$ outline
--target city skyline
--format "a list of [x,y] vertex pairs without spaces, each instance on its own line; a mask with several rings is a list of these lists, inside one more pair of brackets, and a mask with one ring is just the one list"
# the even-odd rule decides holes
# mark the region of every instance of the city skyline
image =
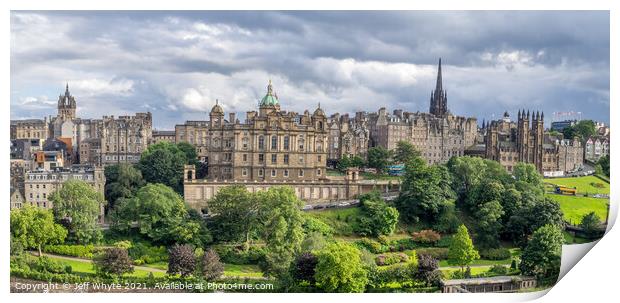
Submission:
[[[381,108],[428,112],[428,99],[436,81],[437,61],[442,58],[444,88],[449,94],[448,107],[454,114],[478,117],[479,121],[497,119],[507,110],[513,117],[520,108],[536,108],[547,113],[549,124],[555,111],[580,111],[587,118],[609,123],[609,12],[279,12],[33,12],[14,11],[11,15],[11,119],[39,118],[55,114],[57,96],[62,93],[67,81],[78,104],[78,116],[88,118],[148,111],[153,113],[153,126],[158,129],[170,129],[186,120],[206,120],[208,112],[218,98],[225,112],[236,112],[241,119],[247,111],[256,109],[270,78],[284,109],[300,112],[317,107],[319,101],[327,114],[361,111],[373,112]],[[521,33],[515,23],[528,27]],[[504,18],[512,18],[514,22],[506,26]]]

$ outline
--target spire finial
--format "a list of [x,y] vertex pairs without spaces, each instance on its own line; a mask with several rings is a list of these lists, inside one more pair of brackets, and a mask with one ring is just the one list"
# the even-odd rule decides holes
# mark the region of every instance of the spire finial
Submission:
[[216,105],[220,104],[219,103],[219,101],[216,97]]
[[67,95],[68,97],[69,93],[68,82],[66,82],[66,88],[65,95]]
[[267,93],[268,95],[272,95],[273,93],[272,83],[271,79],[269,79],[269,83],[267,89]]
[[320,100],[318,103],[318,107],[320,110],[321,107]]
[[438,70],[436,87],[435,92],[440,92],[441,94],[442,88],[442,75],[441,62],[441,58],[439,58]]

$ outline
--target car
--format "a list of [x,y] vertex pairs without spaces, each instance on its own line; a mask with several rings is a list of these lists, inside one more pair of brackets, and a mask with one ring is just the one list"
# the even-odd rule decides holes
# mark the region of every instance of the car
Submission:
[[314,208],[312,205],[304,205],[302,209],[305,210],[310,210]]
[[338,203],[339,208],[340,207],[344,207],[352,205],[349,203],[351,202],[342,202]]

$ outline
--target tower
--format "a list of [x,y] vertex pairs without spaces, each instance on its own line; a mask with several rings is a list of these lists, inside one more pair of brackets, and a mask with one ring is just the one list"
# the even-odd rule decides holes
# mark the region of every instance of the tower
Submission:
[[224,112],[222,108],[219,104],[219,102],[216,98],[216,104],[213,106],[211,111],[209,115],[210,117],[210,126],[213,127],[220,127],[224,125]]
[[430,105],[429,112],[434,115],[439,117],[443,117],[448,113],[447,104],[447,92],[444,91],[442,85],[442,78],[441,61],[441,57],[439,60],[437,77],[436,86],[435,90],[431,92]]
[[537,110],[536,117],[532,112],[532,134],[533,138],[532,155],[532,162],[536,167],[539,172],[542,172],[543,147],[544,133],[544,112],[541,116]]
[[529,135],[530,137],[529,128],[529,109],[526,115],[525,110],[519,112],[517,126],[517,140],[518,162],[529,162]]
[[57,107],[58,113],[57,115],[59,119],[64,120],[72,120],[76,118],[76,102],[74,97],[69,93],[68,82],[66,88],[64,95],[60,95],[59,98]]

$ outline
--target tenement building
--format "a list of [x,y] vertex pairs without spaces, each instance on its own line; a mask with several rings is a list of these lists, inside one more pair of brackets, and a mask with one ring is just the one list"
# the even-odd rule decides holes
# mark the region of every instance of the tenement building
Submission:
[[406,141],[412,144],[421,152],[422,156],[430,164],[447,162],[451,157],[464,155],[465,149],[475,144],[477,132],[477,118],[457,116],[450,113],[447,104],[447,92],[443,89],[442,80],[441,60],[440,58],[435,91],[431,92],[429,113],[414,112],[405,112],[401,110],[394,110],[392,114],[388,113],[385,108],[381,108],[377,113],[368,114],[368,122],[370,133],[370,145],[383,147],[390,150],[396,149],[398,141]]
[[568,140],[545,133],[544,126],[544,113],[519,110],[517,122],[511,121],[509,114],[505,113],[503,119],[489,122],[485,127],[486,136],[485,140],[486,144],[485,153],[486,158],[498,161],[507,171],[512,172],[517,162],[522,162],[534,164],[539,172],[547,176],[556,176],[579,169],[583,163],[583,148],[579,140]]
[[217,100],[209,115],[209,121],[188,121],[184,124],[175,126],[176,142],[187,142],[195,146],[200,160],[208,164],[207,180],[255,180],[259,181],[270,180],[286,181],[297,180],[317,180],[325,175],[328,138],[326,115],[320,106],[311,114],[307,111],[301,114],[281,110],[279,100],[270,81],[267,92],[260,102],[258,112],[254,111],[247,112],[245,121],[241,123],[232,112],[226,120],[224,111]]
[[[51,194],[56,191],[61,189],[64,183],[69,180],[81,180],[89,184],[99,193],[104,194],[105,180],[104,170],[100,167],[93,167],[87,166],[75,165],[69,168],[58,168],[47,170],[34,170],[26,172],[24,180],[25,204],[46,208],[52,208],[53,206],[49,199]],[[103,205],[101,209],[101,214],[103,214]]]
[[47,138],[54,138],[61,139],[69,145],[73,146],[71,158],[75,159],[73,163],[102,165],[126,162],[135,164],[140,158],[141,152],[145,150],[151,140],[152,116],[150,112],[144,113],[137,113],[133,116],[105,116],[101,119],[82,119],[77,116],[77,99],[70,93],[68,83],[65,92],[58,97],[57,112],[56,117],[50,117]]
[[10,120],[10,140],[26,140],[31,139],[38,140],[42,143],[47,139],[48,135],[48,123],[47,119],[27,119],[23,120]]
[[368,118],[365,112],[358,112],[352,120],[347,113],[342,115],[337,113],[332,115],[328,118],[328,146],[327,150],[328,154],[328,165],[333,167],[343,156],[351,157],[356,155],[366,160],[370,138],[370,132],[368,128]]

